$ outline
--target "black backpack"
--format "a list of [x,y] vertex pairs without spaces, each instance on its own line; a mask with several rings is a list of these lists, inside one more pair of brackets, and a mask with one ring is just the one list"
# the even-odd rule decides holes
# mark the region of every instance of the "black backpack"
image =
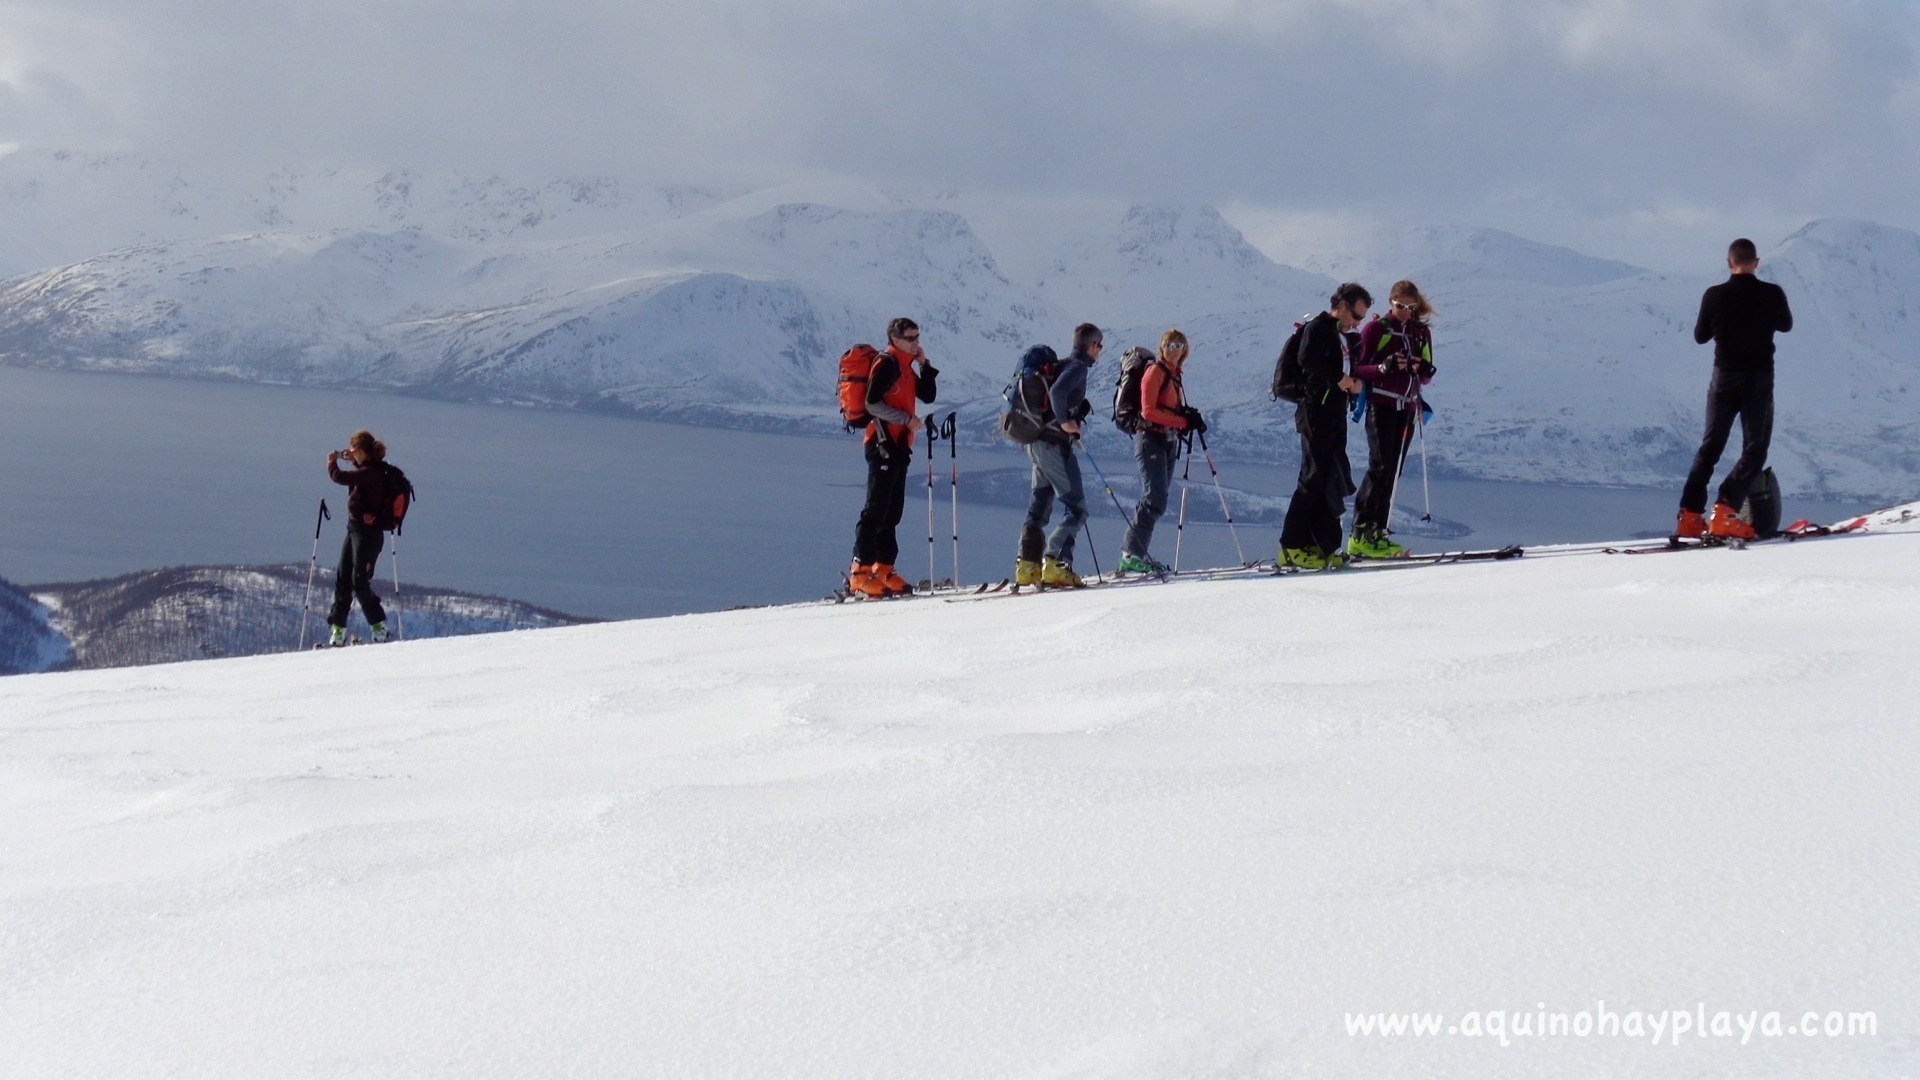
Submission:
[[1143,426],[1141,398],[1141,389],[1145,371],[1157,359],[1153,353],[1143,347],[1136,346],[1129,349],[1121,357],[1113,402],[1112,419],[1119,431],[1131,435],[1136,434]]
[[1286,341],[1277,359],[1270,390],[1272,398],[1300,404],[1306,397],[1305,378],[1299,355],[1304,336],[1304,329],[1313,316],[1303,316],[1303,320],[1294,323],[1294,329]]
[[1740,510],[1740,516],[1752,526],[1758,536],[1765,538],[1779,535],[1782,513],[1779,487],[1771,467],[1766,467],[1751,486]]
[[377,465],[383,472],[386,485],[385,502],[381,509],[380,520],[375,523],[384,531],[400,534],[406,514],[415,498],[415,490],[403,471],[396,467],[381,460]]
[[1001,419],[1001,430],[1016,445],[1027,446],[1046,437],[1050,415],[1048,392],[1059,370],[1059,360],[1054,350],[1044,345],[1036,345],[1026,351],[1002,395],[1008,407]]

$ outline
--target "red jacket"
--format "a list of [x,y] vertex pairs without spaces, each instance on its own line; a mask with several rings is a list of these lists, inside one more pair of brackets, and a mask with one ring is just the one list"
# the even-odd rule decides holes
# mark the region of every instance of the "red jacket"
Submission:
[[1188,426],[1186,418],[1178,410],[1184,405],[1182,384],[1179,372],[1157,360],[1149,364],[1142,376],[1141,389],[1141,418],[1150,430],[1158,429],[1157,433],[1170,429],[1183,430]]

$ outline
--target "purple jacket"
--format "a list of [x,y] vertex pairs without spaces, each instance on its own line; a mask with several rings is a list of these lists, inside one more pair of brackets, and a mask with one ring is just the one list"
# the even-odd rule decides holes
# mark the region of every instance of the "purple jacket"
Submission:
[[[1379,407],[1408,408],[1414,395],[1414,374],[1409,368],[1407,357],[1426,361],[1431,371],[1432,351],[1430,328],[1414,319],[1402,324],[1377,315],[1362,327],[1360,355],[1354,366],[1353,374],[1369,384],[1371,404]],[[1421,385],[1430,384],[1432,377],[1430,373],[1419,379]],[[1398,368],[1389,373],[1388,367]]]

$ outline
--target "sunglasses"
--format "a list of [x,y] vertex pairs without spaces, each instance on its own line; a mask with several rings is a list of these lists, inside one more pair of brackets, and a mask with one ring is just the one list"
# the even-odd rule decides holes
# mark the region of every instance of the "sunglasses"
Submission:
[[1412,311],[1416,309],[1416,304],[1397,301],[1391,301],[1391,308],[1397,311]]
[[901,335],[899,339],[910,343],[917,343],[920,339],[920,335],[917,333],[909,335]]

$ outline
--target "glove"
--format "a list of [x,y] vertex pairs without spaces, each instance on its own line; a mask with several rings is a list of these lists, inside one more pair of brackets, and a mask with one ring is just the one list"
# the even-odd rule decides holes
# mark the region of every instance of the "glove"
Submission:
[[1417,362],[1415,366],[1415,370],[1418,377],[1424,380],[1432,378],[1436,370],[1432,362],[1424,359]]
[[1198,434],[1203,434],[1209,429],[1199,410],[1191,407],[1183,407],[1182,415],[1187,422],[1188,428]]
[[1384,374],[1393,374],[1403,369],[1404,365],[1403,357],[1397,352],[1389,356],[1382,358],[1379,365]]
[[1083,398],[1079,403],[1072,408],[1069,419],[1077,423],[1085,420],[1092,410],[1091,402]]

